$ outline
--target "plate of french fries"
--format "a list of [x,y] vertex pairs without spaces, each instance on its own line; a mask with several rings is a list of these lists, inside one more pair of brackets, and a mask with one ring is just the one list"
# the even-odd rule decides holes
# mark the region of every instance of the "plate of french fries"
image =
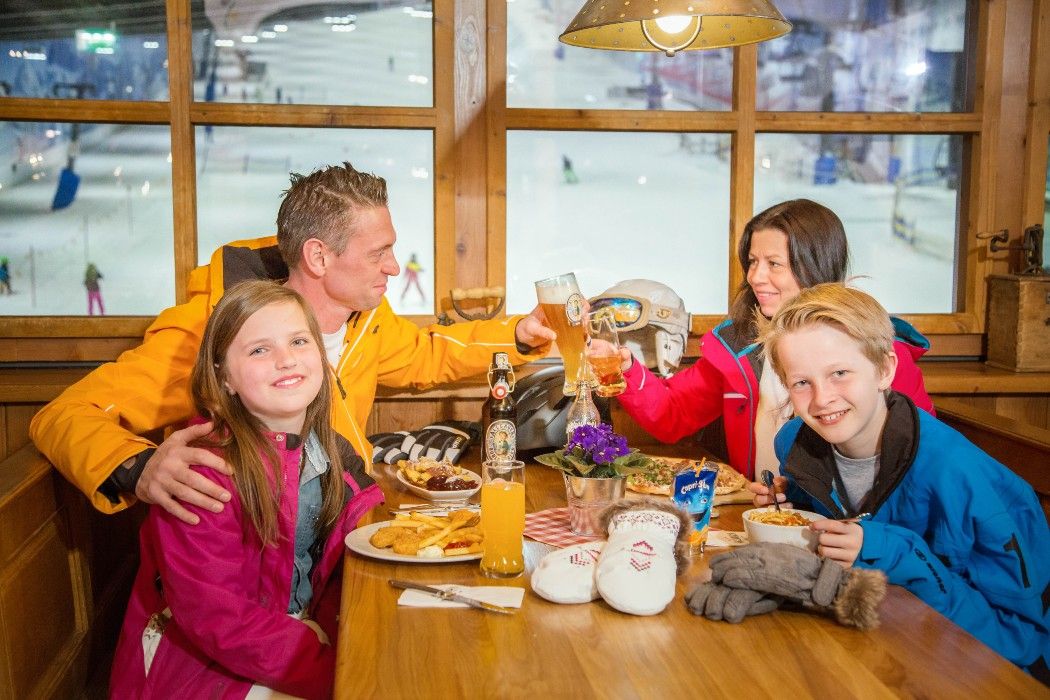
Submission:
[[480,559],[484,536],[480,526],[480,517],[476,511],[466,510],[454,510],[443,516],[428,515],[420,512],[398,513],[393,520],[384,521],[360,527],[347,535],[345,539],[346,546],[353,552],[366,556],[384,560],[414,563],[446,563]]

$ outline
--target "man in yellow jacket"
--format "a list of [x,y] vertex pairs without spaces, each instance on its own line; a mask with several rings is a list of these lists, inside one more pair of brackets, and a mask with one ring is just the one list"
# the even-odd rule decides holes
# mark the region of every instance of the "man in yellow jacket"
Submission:
[[401,272],[393,252],[396,235],[388,210],[385,180],[344,163],[303,176],[293,174],[277,217],[278,236],[232,243],[214,252],[209,265],[195,269],[190,276],[187,302],[163,311],[147,331],[143,343],[68,388],[34,417],[29,432],[38,449],[103,512],[114,512],[129,506],[135,498],[159,505],[192,525],[199,519],[180,505],[181,501],[220,512],[231,494],[188,467],[196,463],[229,473],[221,458],[188,444],[210,431],[211,423],[175,430],[158,446],[142,434],[181,423],[195,414],[188,383],[208,317],[226,289],[243,279],[283,279],[309,302],[323,331],[334,384],[333,425],[368,463],[372,451],[363,431],[378,385],[423,388],[485,371],[495,350],[508,352],[516,365],[544,355],[555,336],[538,309],[527,316],[422,328],[394,314],[384,296],[388,278]]

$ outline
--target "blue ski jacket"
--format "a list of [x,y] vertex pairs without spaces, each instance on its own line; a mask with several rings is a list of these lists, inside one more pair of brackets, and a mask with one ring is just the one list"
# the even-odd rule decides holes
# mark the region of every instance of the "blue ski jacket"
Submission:
[[879,468],[870,496],[851,513],[846,513],[834,486],[836,469],[831,447],[798,417],[779,430],[774,445],[788,484],[787,497],[795,506],[835,518],[872,514],[861,522],[865,537],[855,566],[884,570],[890,583],[902,586],[1012,662],[1046,683],[1050,682],[1050,619],[1047,612],[1050,601],[1050,529],[1033,489],[1023,479],[982,451],[953,429],[919,409],[905,396],[892,391],[888,400],[889,413],[882,437]]

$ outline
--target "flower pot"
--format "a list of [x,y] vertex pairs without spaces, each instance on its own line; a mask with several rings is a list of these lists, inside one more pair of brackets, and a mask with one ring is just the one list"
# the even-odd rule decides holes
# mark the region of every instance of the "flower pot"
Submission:
[[570,527],[574,534],[601,537],[607,534],[600,529],[599,515],[607,506],[623,498],[625,494],[626,477],[598,478],[579,477],[563,473],[566,490],[570,523]]

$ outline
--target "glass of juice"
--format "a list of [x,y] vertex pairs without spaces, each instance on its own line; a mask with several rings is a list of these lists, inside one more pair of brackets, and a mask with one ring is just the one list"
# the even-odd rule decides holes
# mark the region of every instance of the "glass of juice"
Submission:
[[509,578],[521,575],[525,568],[523,552],[523,536],[525,521],[525,467],[523,461],[492,461],[482,462],[481,510],[481,526],[484,534],[483,551],[480,566],[483,575],[496,578]]

